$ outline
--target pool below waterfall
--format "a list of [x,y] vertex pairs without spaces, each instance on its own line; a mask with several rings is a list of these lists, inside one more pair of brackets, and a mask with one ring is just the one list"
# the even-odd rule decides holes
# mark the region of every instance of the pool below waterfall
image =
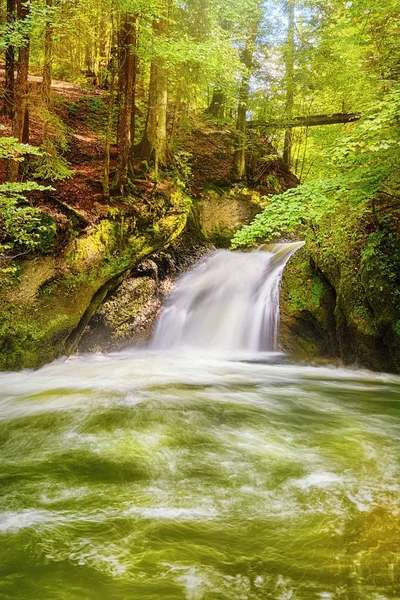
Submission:
[[0,374],[0,598],[32,600],[219,599],[393,599],[399,597],[400,533],[400,377],[367,372],[296,364],[277,353],[224,357],[207,353],[184,355],[145,351],[128,351],[116,355],[79,357],[45,367],[36,373]]

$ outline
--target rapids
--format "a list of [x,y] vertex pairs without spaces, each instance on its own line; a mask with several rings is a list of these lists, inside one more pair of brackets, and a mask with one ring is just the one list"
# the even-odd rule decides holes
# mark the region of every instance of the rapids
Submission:
[[219,346],[215,354],[207,345],[196,351],[183,344],[181,350],[131,349],[117,354],[76,356],[47,366],[36,372],[0,373],[0,600],[152,600],[380,600],[400,598],[400,377],[364,371],[296,363],[280,353],[239,351],[225,355]]

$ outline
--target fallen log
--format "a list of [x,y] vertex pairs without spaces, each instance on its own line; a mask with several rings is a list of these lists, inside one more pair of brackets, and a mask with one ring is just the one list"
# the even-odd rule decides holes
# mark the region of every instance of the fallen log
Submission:
[[310,127],[335,124],[343,124],[358,121],[361,117],[361,113],[336,113],[332,114],[315,115],[295,117],[289,120],[276,122],[254,121],[248,122],[248,126],[254,128],[258,127],[269,128],[280,128],[289,129],[297,127]]

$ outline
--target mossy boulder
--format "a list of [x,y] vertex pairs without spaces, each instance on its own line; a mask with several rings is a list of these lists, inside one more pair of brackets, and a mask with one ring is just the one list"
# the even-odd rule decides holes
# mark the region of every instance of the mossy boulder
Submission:
[[284,349],[292,353],[313,356],[320,355],[330,357],[338,356],[338,347],[336,338],[334,313],[336,301],[335,291],[320,271],[317,270],[310,259],[308,249],[304,247],[293,256],[286,267],[283,279],[281,297],[281,344]]
[[372,231],[368,221],[343,222],[343,227],[337,227],[337,216],[333,215],[322,222],[318,234],[310,233],[306,246],[291,259],[284,274],[282,287],[281,316],[282,347],[286,350],[311,356],[340,357],[345,364],[356,364],[376,370],[400,372],[400,244],[397,234],[387,227]]
[[191,201],[178,191],[171,199],[171,210],[144,232],[138,231],[135,215],[120,211],[114,211],[111,217],[105,218],[73,240],[58,254],[10,263],[2,272],[2,289],[0,297],[0,370],[16,370],[24,368],[36,368],[64,354],[70,354],[75,348],[88,321],[112,290],[116,290],[136,265],[146,257],[169,245],[184,229]]
[[89,352],[118,350],[129,344],[139,344],[148,341],[153,321],[160,308],[160,302],[157,296],[157,278],[149,276],[133,277],[129,278],[123,282],[115,293],[100,306],[87,325],[79,344],[79,351]]
[[262,205],[259,192],[252,190],[242,188],[241,190],[234,187],[228,190],[217,189],[204,192],[201,197],[196,203],[199,224],[199,228],[204,238],[219,247],[229,247],[231,239],[236,231],[244,225],[248,224],[252,221],[256,214],[262,210]]

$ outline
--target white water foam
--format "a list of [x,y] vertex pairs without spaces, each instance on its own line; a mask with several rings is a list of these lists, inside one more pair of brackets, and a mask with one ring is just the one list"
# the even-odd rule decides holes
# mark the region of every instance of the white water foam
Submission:
[[277,349],[279,326],[279,297],[282,274],[285,266],[292,254],[302,246],[303,242],[285,244],[277,244],[265,250],[246,253],[219,250],[180,279],[160,315],[152,341],[152,347],[159,349],[188,348],[197,348],[223,352],[250,352],[273,351]]

